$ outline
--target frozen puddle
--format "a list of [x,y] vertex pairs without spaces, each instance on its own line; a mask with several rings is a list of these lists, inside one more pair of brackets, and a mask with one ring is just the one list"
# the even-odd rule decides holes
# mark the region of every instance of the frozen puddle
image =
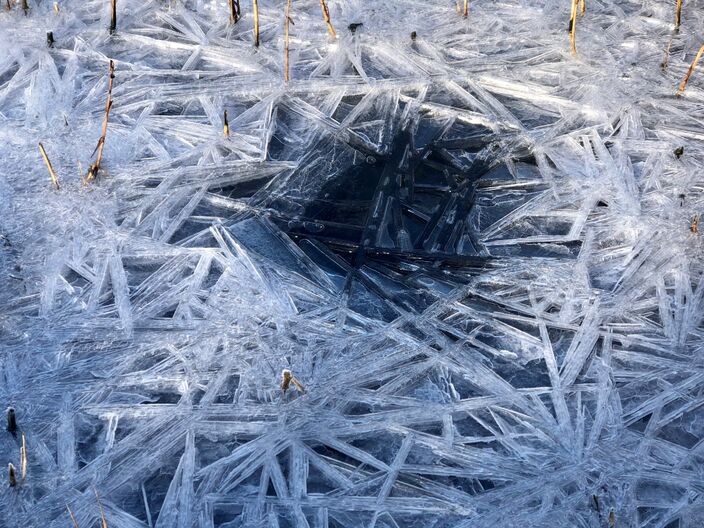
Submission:
[[[0,15],[0,116],[0,404],[15,408],[16,430],[0,430],[0,464],[15,466],[15,486],[4,469],[0,483],[0,528],[58,527],[102,525],[101,510],[108,528],[423,528],[568,527],[697,528],[704,523],[702,486],[704,257],[697,219],[703,213],[701,72],[695,72],[683,98],[673,95],[696,51],[704,14],[695,5],[686,10],[679,34],[672,33],[672,2],[589,2],[578,27],[578,57],[570,56],[566,2],[515,0],[471,6],[467,21],[449,3],[329,1],[330,16],[339,38],[330,40],[318,0],[292,2],[291,82],[284,83],[283,3],[260,0],[261,45],[253,49],[251,4],[243,2],[240,22],[229,25],[227,2],[119,0],[117,32],[110,37],[108,4],[96,1],[33,4],[26,17],[18,4]],[[103,163],[96,182],[81,185],[103,125],[109,58],[116,66]],[[54,191],[36,144],[42,141],[62,186]],[[669,44],[668,65],[658,66]]]

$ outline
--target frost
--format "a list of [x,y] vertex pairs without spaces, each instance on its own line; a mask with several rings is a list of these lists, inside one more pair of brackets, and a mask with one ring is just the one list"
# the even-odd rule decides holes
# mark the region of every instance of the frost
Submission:
[[[0,480],[0,527],[72,527],[67,505],[81,528],[107,523],[110,528],[360,527],[369,528],[591,527],[692,528],[704,525],[704,368],[704,248],[697,218],[704,212],[702,70],[695,70],[682,97],[674,95],[702,42],[702,4],[684,1],[681,29],[674,33],[675,2],[661,0],[589,1],[577,24],[577,58],[570,55],[569,0],[470,1],[466,20],[452,2],[331,0],[326,3],[338,39],[331,39],[319,0],[294,0],[291,5],[290,82],[285,84],[284,0],[260,0],[260,47],[254,48],[252,4],[240,1],[241,19],[231,25],[228,1],[117,0],[117,30],[111,36],[109,1],[30,1],[27,15],[16,0],[0,12],[0,405],[15,408],[16,431],[0,430],[0,469],[14,465],[16,486]],[[96,181],[83,185],[105,117],[109,60],[116,65],[103,157]],[[41,141],[62,185],[55,191],[38,148]],[[27,474],[22,480],[22,433],[26,438]]]

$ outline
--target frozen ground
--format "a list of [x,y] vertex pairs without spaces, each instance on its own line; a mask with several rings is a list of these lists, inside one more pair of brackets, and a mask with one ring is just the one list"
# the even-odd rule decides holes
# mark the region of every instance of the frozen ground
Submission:
[[[109,528],[349,527],[354,528],[638,527],[697,528],[704,524],[704,235],[691,232],[692,219],[704,211],[704,70],[695,72],[683,97],[673,96],[704,37],[704,1],[685,0],[681,31],[673,33],[675,0],[589,1],[577,27],[578,58],[571,57],[568,37],[569,0],[472,1],[466,20],[445,0],[329,0],[336,41],[328,35],[318,0],[292,1],[291,82],[284,84],[284,1],[260,0],[261,46],[254,49],[252,3],[242,0],[242,20],[229,26],[227,1],[117,0],[118,32],[109,36],[109,1],[79,0],[30,2],[27,17],[17,0],[0,14],[0,403],[16,409],[18,432],[0,431],[0,527],[70,528],[69,506],[80,528],[100,526],[100,505]],[[116,62],[113,98],[102,168],[95,183],[81,185],[103,125],[109,58]],[[20,470],[21,434],[27,443],[27,477],[10,488],[5,468],[12,462]],[[42,142],[62,183],[53,189],[36,143]],[[306,391],[279,388],[283,369],[289,369]],[[223,111],[228,110],[230,137],[223,137]]]

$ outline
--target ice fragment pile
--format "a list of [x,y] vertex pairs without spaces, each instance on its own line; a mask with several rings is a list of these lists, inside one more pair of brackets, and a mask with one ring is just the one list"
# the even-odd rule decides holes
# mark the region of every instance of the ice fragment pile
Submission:
[[[676,2],[660,0],[588,1],[576,29],[578,55],[570,54],[570,0],[470,1],[467,19],[447,0],[329,0],[326,4],[337,38],[332,38],[319,0],[292,0],[289,48],[290,82],[285,82],[284,0],[259,0],[259,47],[254,47],[254,16],[251,2],[118,0],[113,34],[110,1],[30,1],[26,14],[19,2],[7,2],[0,14],[0,404],[9,408],[0,436],[0,468],[14,467],[14,487],[4,471],[0,483],[0,527],[53,527],[106,525],[117,528],[349,527],[354,528],[634,527],[693,528],[704,525],[704,247],[697,220],[704,211],[704,72],[695,71],[682,97],[674,95],[704,38],[704,3],[684,1],[680,31],[674,32]],[[95,181],[83,185],[104,122],[110,60],[116,71],[104,150]],[[41,143],[61,185],[55,190],[37,143]]]

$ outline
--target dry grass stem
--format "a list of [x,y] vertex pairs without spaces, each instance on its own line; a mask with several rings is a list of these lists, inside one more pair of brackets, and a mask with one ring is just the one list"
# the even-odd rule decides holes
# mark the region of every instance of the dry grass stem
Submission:
[[254,27],[254,43],[255,47],[259,47],[259,19],[258,0],[253,0],[253,5]]
[[66,508],[71,518],[74,528],[79,528],[79,526],[77,522],[73,513],[68,505],[69,504],[66,504]]
[[16,474],[15,466],[11,463],[9,463],[8,466],[8,480],[9,484],[11,487],[15,487],[17,485]]
[[468,0],[464,0],[463,15],[464,19],[468,17]]
[[117,27],[116,12],[116,1],[118,0],[111,0],[111,15],[110,32],[111,34],[115,32]]
[[592,499],[597,513],[600,513],[600,507],[597,495],[592,495]]
[[104,511],[99,495],[96,488],[94,486],[94,491],[98,505],[100,510],[101,518],[101,528],[108,528],[108,526],[105,518]]
[[702,45],[690,66],[678,89],[677,96],[681,96],[684,91],[685,90],[690,77],[694,71],[701,57],[704,52],[704,45]]
[[51,180],[55,188],[58,190],[60,189],[60,185],[57,177],[51,163],[45,150],[42,144],[39,142],[39,148],[50,175]]
[[240,17],[240,5],[239,0],[229,0],[230,16],[230,23],[233,24],[237,23]]
[[331,23],[329,12],[328,8],[324,0],[320,0],[321,7],[328,30],[330,34],[333,38],[336,38],[336,33]]
[[292,377],[292,373],[289,370],[285,369],[282,372],[282,377],[281,388],[284,393],[287,391],[290,385]]
[[14,408],[10,407],[6,410],[7,418],[7,430],[13,434],[17,429],[16,414]]
[[112,105],[112,91],[115,74],[114,73],[114,64],[113,60],[110,60],[109,65],[109,75],[107,99],[103,124],[102,134],[96,147],[98,154],[95,163],[92,164],[85,179],[86,182],[90,182],[91,180],[95,179],[100,168],[106,138],[109,115]]
[[300,393],[305,393],[305,389],[303,385],[295,378],[290,370],[284,369],[282,372],[282,377],[281,388],[284,393],[288,390],[292,383]]
[[22,445],[20,449],[20,461],[21,469],[20,467],[22,481],[26,480],[27,470],[27,456],[26,439],[24,433],[22,433]]
[[571,35],[570,39],[571,43],[571,51],[573,56],[577,56],[576,43],[576,28],[577,10],[578,4],[580,0],[572,0],[572,6],[570,22],[570,29]]
[[304,393],[306,392],[304,386],[294,377],[292,377],[291,381],[299,392],[303,394]]
[[287,0],[286,8],[285,13],[285,81],[288,82],[290,77],[289,74],[289,26],[291,21],[290,16],[291,0]]
[[682,0],[677,0],[676,12],[675,25],[675,30],[678,31],[680,27],[681,23],[681,14]]

